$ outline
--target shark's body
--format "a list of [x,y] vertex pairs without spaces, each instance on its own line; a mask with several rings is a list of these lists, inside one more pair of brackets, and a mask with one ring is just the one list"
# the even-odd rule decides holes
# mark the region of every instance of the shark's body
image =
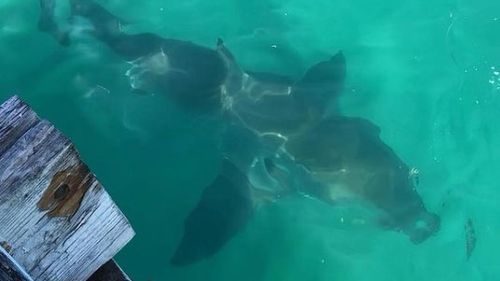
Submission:
[[[366,119],[343,116],[336,110],[329,116],[326,111],[330,102],[334,104],[342,88],[345,72],[345,59],[341,53],[308,69],[302,80],[295,82],[277,75],[246,72],[237,67],[233,58],[227,50],[221,51],[230,60],[228,64],[229,74],[224,86],[229,96],[229,110],[235,119],[239,121],[237,126],[241,132],[225,138],[241,144],[229,153],[234,163],[247,163],[238,167],[250,178],[256,170],[260,178],[266,179],[260,183],[271,185],[267,190],[281,194],[296,191],[309,195],[329,204],[335,205],[348,199],[363,202],[376,208],[380,216],[378,222],[381,227],[405,233],[413,243],[420,243],[439,230],[439,218],[434,214],[428,212],[416,190],[409,168],[379,137],[379,128]],[[246,134],[245,139],[260,139],[264,136],[273,136],[282,139],[272,152],[265,155],[257,154],[239,139]],[[244,186],[254,191],[264,187],[249,180]],[[185,233],[189,236],[196,229],[187,224]],[[183,242],[177,252],[185,254],[188,250]],[[239,157],[243,151],[248,153],[246,158]],[[257,199],[250,195],[247,200],[253,202]],[[196,261],[200,256],[193,256],[192,262]],[[242,206],[253,206],[253,204],[242,204]],[[217,190],[210,186],[207,190]],[[219,44],[219,51],[224,47]],[[248,165],[253,158],[253,165]],[[173,260],[177,260],[177,253]],[[260,147],[267,145],[261,143]]]
[[[439,229],[440,222],[437,216],[427,211],[418,193],[409,168],[379,136],[381,130],[367,119],[344,116],[334,109],[327,112],[330,103],[334,103],[342,90],[346,71],[345,60],[341,52],[328,60],[318,63],[307,70],[302,80],[295,83],[286,83],[284,79],[274,79],[266,83],[282,84],[281,90],[288,84],[289,89],[288,93],[279,92],[269,93],[255,97],[248,92],[240,91],[243,97],[235,98],[233,109],[246,125],[260,133],[271,132],[281,134],[285,140],[281,152],[294,160],[294,165],[284,165],[281,169],[288,173],[288,178],[280,176],[288,184],[291,179],[304,176],[296,166],[303,166],[308,172],[309,178],[301,180],[298,190],[330,204],[336,204],[344,199],[361,200],[383,211],[378,223],[385,228],[405,232],[415,244],[422,242]],[[229,69],[248,79],[259,79],[243,72],[233,65]],[[281,89],[274,84],[273,89]]]
[[[226,129],[221,138],[221,150],[224,159],[218,176],[204,191],[198,204],[186,219],[184,235],[170,262],[174,265],[187,265],[212,256],[243,228],[259,202],[264,198],[273,200],[290,191],[299,191],[334,205],[343,197],[366,201],[382,211],[384,226],[403,231],[417,244],[439,230],[439,218],[426,210],[409,176],[409,168],[379,137],[379,129],[367,120],[343,116],[334,109],[333,114],[328,115],[331,105],[336,106],[337,98],[342,91],[345,75],[345,60],[343,54],[339,53],[310,67],[299,81],[275,74],[250,72],[239,67],[234,57],[220,40],[214,50],[188,42],[165,38],[149,33],[129,35],[121,31],[121,20],[93,1],[70,0],[73,15],[84,17],[93,24],[93,35],[133,65],[129,73],[132,88],[138,91],[163,91],[181,104],[192,108],[224,113],[227,123]],[[52,20],[54,0],[40,0],[42,4],[41,26],[57,38],[65,38]]]

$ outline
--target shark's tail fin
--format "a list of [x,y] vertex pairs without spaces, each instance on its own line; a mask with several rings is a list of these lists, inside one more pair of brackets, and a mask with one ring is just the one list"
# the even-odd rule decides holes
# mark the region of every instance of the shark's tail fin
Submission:
[[[123,33],[121,32],[124,22],[123,20],[115,16],[103,7],[92,0],[70,0],[71,14],[71,18],[78,16],[87,20],[93,25],[93,35],[103,41],[111,41]],[[38,23],[38,29],[43,32],[49,33],[62,45],[69,45],[70,41],[69,36],[69,31],[61,29],[55,19],[56,0],[39,0],[40,6],[40,17]]]
[[69,34],[67,31],[63,31],[55,21],[55,8],[56,0],[40,0],[40,17],[38,23],[38,29],[43,32],[45,32],[53,36],[61,45],[65,46],[69,45]]
[[114,15],[99,4],[91,0],[70,0],[71,10],[71,16],[78,16],[90,21],[94,28],[94,36],[103,41],[108,41],[113,39],[122,34],[122,26],[124,25],[125,21],[121,19]]
[[40,16],[38,24],[38,29],[41,31],[51,32],[52,30],[57,29],[57,25],[55,22],[54,16],[55,10],[55,0],[40,0]]

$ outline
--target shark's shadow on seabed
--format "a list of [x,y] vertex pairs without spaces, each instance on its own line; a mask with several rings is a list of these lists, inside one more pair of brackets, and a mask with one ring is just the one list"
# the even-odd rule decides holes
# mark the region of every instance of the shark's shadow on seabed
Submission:
[[[214,255],[247,224],[258,204],[278,199],[292,193],[306,194],[333,205],[346,198],[358,200],[376,207],[382,214],[379,221],[381,227],[405,233],[416,244],[424,241],[439,230],[440,221],[438,216],[427,211],[417,191],[408,166],[379,137],[380,129],[368,120],[344,116],[328,107],[333,104],[335,108],[338,96],[342,93],[346,72],[345,58],[341,52],[310,67],[299,82],[282,75],[246,71],[239,66],[230,52],[219,39],[216,48],[212,49],[184,41],[164,38],[151,33],[127,34],[120,29],[123,21],[92,0],[70,0],[72,16],[84,18],[93,25],[92,34],[133,65],[128,74],[132,91],[144,93],[164,93],[188,110],[206,113],[221,114],[225,117],[225,131],[221,136],[221,148],[224,158],[219,174],[213,182],[205,188],[197,205],[186,218],[183,237],[170,263],[178,266],[191,264]],[[69,33],[60,29],[54,19],[55,0],[40,0],[41,8],[39,29],[50,34],[63,45],[70,45]]]

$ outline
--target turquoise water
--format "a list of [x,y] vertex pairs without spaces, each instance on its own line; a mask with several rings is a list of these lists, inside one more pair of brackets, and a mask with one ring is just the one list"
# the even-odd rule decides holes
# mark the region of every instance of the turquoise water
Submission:
[[[308,66],[342,49],[346,57],[348,72],[346,90],[341,99],[341,108],[346,115],[365,117],[381,127],[381,138],[408,164],[420,170],[419,192],[428,209],[438,214],[442,221],[440,233],[421,244],[415,246],[403,235],[373,226],[354,223],[349,208],[334,208],[312,199],[293,196],[261,208],[242,231],[212,258],[188,267],[170,267],[169,261],[182,235],[184,218],[196,204],[203,189],[215,178],[220,158],[216,148],[216,134],[212,120],[181,110],[166,97],[131,94],[125,73],[128,65],[95,39],[82,35],[69,47],[61,47],[53,39],[36,28],[39,9],[35,1],[2,0],[0,4],[0,100],[19,93],[40,115],[52,122],[74,141],[83,157],[134,226],[138,236],[118,255],[118,261],[134,280],[385,280],[497,280],[500,276],[497,254],[500,250],[500,223],[498,170],[500,166],[500,73],[500,2],[488,0],[464,1],[388,1],[381,3],[342,0],[236,1],[157,1],[137,2],[121,0],[100,1],[104,6],[129,22],[127,33],[147,31],[212,47],[220,36],[245,68],[300,76]],[[478,243],[467,261],[464,225],[470,218],[474,224]],[[57,13],[64,19],[68,6],[66,1],[58,1]]]

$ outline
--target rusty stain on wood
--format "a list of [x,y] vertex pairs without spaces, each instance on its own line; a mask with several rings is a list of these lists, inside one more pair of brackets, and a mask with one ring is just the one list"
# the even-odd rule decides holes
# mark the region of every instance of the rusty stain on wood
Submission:
[[48,211],[47,215],[50,217],[70,217],[76,213],[84,196],[90,187],[92,182],[93,176],[86,165],[81,162],[77,165],[58,172],[54,175],[50,183],[46,189],[37,205],[42,211]]

